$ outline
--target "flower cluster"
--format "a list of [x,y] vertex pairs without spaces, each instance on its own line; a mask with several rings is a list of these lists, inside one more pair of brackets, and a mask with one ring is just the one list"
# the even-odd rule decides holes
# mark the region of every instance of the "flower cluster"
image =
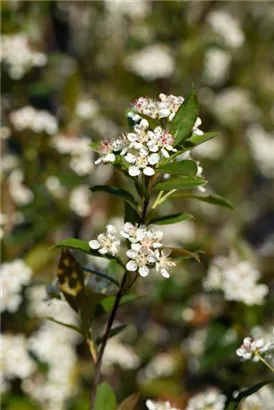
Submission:
[[3,263],[0,269],[1,285],[2,292],[1,311],[15,312],[20,304],[22,300],[21,291],[24,286],[29,283],[31,279],[32,271],[30,267],[26,265],[24,261],[19,259],[17,259],[12,262],[7,262]]
[[44,66],[47,62],[47,58],[44,53],[36,51],[31,49],[27,36],[23,33],[17,33],[12,35],[2,35],[1,40],[1,47],[0,60],[4,62],[7,66],[10,77],[16,80],[21,79],[31,67],[37,66],[38,67]]
[[[121,231],[121,236],[127,239],[130,244],[130,248],[126,253],[129,259],[126,265],[126,269],[133,272],[138,271],[140,275],[144,277],[149,274],[151,268],[156,268],[156,271],[159,271],[163,277],[168,278],[170,275],[168,271],[169,268],[175,266],[175,264],[169,257],[171,252],[167,249],[160,249],[164,245],[160,242],[164,234],[160,231],[156,231],[148,228],[144,225],[139,226],[126,222],[124,225],[123,231]],[[103,255],[109,254],[114,256],[117,255],[120,241],[116,240],[116,231],[115,227],[111,225],[107,225],[106,232],[99,234],[96,240],[92,240],[89,242],[89,246]]]
[[158,100],[150,98],[140,97],[133,102],[133,107],[138,113],[143,114],[155,119],[168,118],[171,120],[173,119],[180,106],[184,102],[184,98],[182,96],[166,95],[161,93]]
[[58,124],[56,118],[48,112],[44,110],[37,110],[30,106],[26,106],[22,108],[12,112],[10,115],[10,120],[12,124],[17,131],[23,131],[29,129],[36,133],[44,132],[50,135],[52,135],[56,133],[58,129]]
[[186,410],[224,410],[225,406],[226,398],[226,396],[221,393],[218,389],[214,388],[210,388],[204,392],[199,393],[192,397],[189,401]]
[[69,165],[71,169],[75,171],[78,175],[83,176],[88,175],[92,171],[94,167],[93,162],[93,153],[88,146],[91,144],[91,138],[84,136],[80,138],[76,138],[74,137],[70,138],[64,135],[55,135],[51,140],[51,144],[59,153],[63,154],[70,155],[70,160]]
[[147,400],[146,403],[147,409],[150,410],[178,410],[178,408],[173,406],[169,401],[161,402],[163,401],[157,401]]
[[237,356],[238,356],[245,360],[254,359],[256,360],[256,354],[266,354],[268,355],[273,353],[274,349],[274,339],[266,343],[265,342],[263,338],[254,339],[250,337],[246,337],[243,341],[243,344],[238,348],[236,352]]
[[268,288],[266,285],[257,283],[260,277],[260,272],[254,269],[254,267],[247,261],[237,261],[223,257],[218,257],[213,260],[206,277],[203,282],[204,288],[207,290],[222,290],[226,299],[230,301],[234,300],[235,301],[242,302],[248,305],[261,304],[263,303],[264,299],[268,292]]

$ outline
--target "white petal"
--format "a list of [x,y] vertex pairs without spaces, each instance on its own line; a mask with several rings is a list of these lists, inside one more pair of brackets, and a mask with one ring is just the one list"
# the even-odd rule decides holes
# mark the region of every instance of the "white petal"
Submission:
[[130,166],[128,172],[129,170],[129,175],[132,176],[136,176],[140,174],[140,170],[138,166]]
[[103,158],[101,157],[100,157],[94,162],[96,165],[99,164],[101,161],[102,163]]
[[99,248],[99,253],[103,255],[107,254],[108,252],[109,251],[105,248],[101,248],[100,250]]
[[153,154],[151,154],[148,158],[148,162],[152,165],[154,165],[158,163],[160,159],[160,158],[159,154],[155,153]]
[[129,271],[136,271],[138,267],[137,263],[132,260],[128,262],[126,266],[126,269]]
[[170,156],[166,149],[164,148],[162,148],[161,151],[162,155],[166,158],[169,158]]
[[169,278],[170,276],[170,275],[166,269],[164,268],[163,267],[160,271],[161,275],[166,278]]
[[149,268],[147,266],[143,266],[139,268],[139,272],[142,277],[146,277],[149,273]]
[[112,225],[107,225],[106,229],[107,235],[110,239],[114,239],[116,234],[116,228]]
[[147,145],[148,146],[150,151],[153,152],[157,152],[159,148],[156,141],[149,141]]
[[130,153],[127,153],[126,157],[125,155],[125,160],[130,163],[135,163],[136,159],[136,157]]
[[141,250],[142,245],[138,243],[134,243],[130,245],[132,246],[131,247],[134,251],[139,252],[140,248]]
[[115,155],[112,153],[107,154],[105,157],[104,155],[103,161],[106,162],[114,162],[115,160]]
[[127,135],[127,139],[131,142],[134,142],[137,138],[136,134],[132,133],[128,133]]
[[126,254],[130,259],[135,259],[138,253],[136,252],[138,251],[135,251],[131,249],[127,251]]
[[148,176],[151,176],[155,174],[155,173],[154,169],[150,167],[146,167],[145,169],[144,167],[143,173]]
[[89,244],[90,248],[95,249],[99,249],[101,245],[100,245],[99,241],[95,240],[91,240],[90,242],[89,240]]

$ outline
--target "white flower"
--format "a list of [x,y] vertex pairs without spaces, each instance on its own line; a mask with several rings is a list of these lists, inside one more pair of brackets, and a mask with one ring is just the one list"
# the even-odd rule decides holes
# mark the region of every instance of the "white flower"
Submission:
[[95,162],[95,164],[99,164],[100,162],[107,163],[111,162],[115,162],[115,154],[113,153],[114,149],[113,150],[112,140],[110,140],[104,139],[106,140],[102,141],[98,148],[98,152],[100,156]]
[[239,261],[232,258],[219,257],[213,260],[208,272],[207,277],[203,280],[203,285],[206,290],[222,290],[224,293],[225,299],[238,301],[247,304],[247,305],[262,304],[268,292],[268,288],[266,285],[257,283],[260,277],[260,272],[254,269],[254,267],[247,261]]
[[116,229],[115,227],[111,225],[107,225],[106,229],[106,233],[102,233],[98,235],[97,240],[90,240],[89,245],[92,249],[97,250],[103,255],[110,253],[111,255],[115,256],[118,252],[118,246],[120,245],[120,241],[115,240],[116,236]]
[[1,334],[1,371],[3,379],[8,381],[17,378],[24,379],[29,376],[35,371],[36,367],[35,362],[33,361],[28,353],[28,342],[25,336],[21,334],[11,335],[13,334]]
[[170,402],[166,401],[167,402],[159,401],[153,401],[149,399],[149,400],[146,401],[146,405],[148,410],[179,410],[178,408],[173,406]]
[[143,114],[148,116],[152,118],[157,118],[159,115],[158,102],[155,100],[150,98],[142,97],[137,98],[139,99],[134,100],[132,104],[133,108],[141,114]]
[[246,360],[248,360],[252,358],[256,353],[256,352],[260,353],[262,348],[264,347],[264,340],[262,339],[255,340],[250,337],[246,337],[243,341],[243,343],[241,347],[236,350],[236,354]]
[[2,294],[1,307],[0,306],[1,311],[15,312],[18,308],[22,300],[21,292],[23,287],[29,283],[31,279],[32,271],[30,267],[26,265],[24,261],[20,259],[17,259],[12,262],[7,262],[3,263],[0,269],[0,273]]
[[150,155],[150,157],[144,149],[143,152],[136,156],[130,153],[128,153],[125,157],[126,161],[135,165],[130,166],[128,171],[130,176],[136,176],[140,175],[141,171],[142,171],[144,175],[149,176],[151,176],[155,174],[155,170],[151,167],[148,165],[155,165],[160,159],[159,155],[157,157]]
[[159,78],[166,78],[171,76],[174,70],[175,66],[173,58],[168,48],[161,44],[156,44],[147,47],[133,54],[127,58],[125,62],[128,69],[149,81],[152,81]]
[[88,216],[89,215],[91,210],[90,201],[90,192],[88,186],[84,185],[79,185],[71,191],[69,199],[69,205],[72,210],[78,215],[83,218]]
[[184,102],[184,98],[181,96],[168,95],[168,96],[162,93],[160,95],[159,93],[159,98],[160,102],[158,103],[159,117],[160,118],[170,117],[169,118],[170,122],[174,117],[181,104]]
[[167,269],[171,267],[176,266],[175,262],[172,261],[168,256],[170,255],[171,251],[167,249],[165,249],[161,250],[161,253],[158,249],[155,251],[155,255],[157,259],[156,264],[156,270],[160,272],[163,277],[168,278],[170,277],[170,275]]
[[29,41],[25,33],[16,33],[14,34],[6,34],[1,36],[1,47],[0,60],[7,66],[9,75],[12,79],[17,80],[21,79],[32,67],[37,66],[43,66],[47,63],[47,59],[46,55],[40,52],[33,50],[30,46]]
[[109,340],[106,347],[103,358],[103,364],[102,362],[103,372],[106,374],[110,373],[114,365],[117,364],[124,369],[135,369],[139,366],[140,362],[139,358],[132,348],[126,344],[122,343],[119,337],[114,337]]
[[16,130],[20,131],[24,131],[26,129],[30,129],[34,132],[38,133],[45,132],[50,135],[52,135],[56,133],[58,129],[58,124],[56,118],[48,112],[44,110],[37,110],[30,106],[27,106],[12,112],[10,115],[10,120]]
[[205,391],[197,394],[190,399],[187,406],[186,410],[224,410],[225,406],[226,398],[226,396],[221,393],[217,388],[210,388]]
[[154,130],[154,132],[150,132],[149,134],[150,138],[147,145],[150,151],[155,152],[157,152],[160,148],[160,151],[164,158],[169,158],[169,152],[167,151],[177,152],[177,150],[173,147],[174,141],[174,137],[169,133],[158,126]]
[[124,224],[123,231],[120,232],[123,237],[127,239],[131,242],[134,243],[138,242],[145,236],[146,230],[145,224],[138,227],[137,225],[133,225],[132,223],[127,222]]
[[238,48],[244,43],[245,39],[244,34],[239,25],[236,19],[228,13],[224,11],[214,11],[208,14],[207,19],[208,23],[212,26],[213,30],[224,40],[227,45],[233,48]]
[[127,270],[132,271],[137,271],[137,269],[141,276],[145,277],[149,274],[150,270],[148,266],[149,264],[154,263],[155,263],[155,258],[153,253],[154,252],[142,246],[139,244],[132,244],[131,249],[126,252],[127,256],[131,259],[127,264],[126,266]]
[[205,55],[205,62],[204,71],[203,75],[207,84],[215,86],[219,86],[223,84],[226,80],[229,74],[230,67],[231,63],[231,56],[228,52],[221,50],[217,48],[213,48],[208,50]]
[[19,169],[14,169],[10,174],[8,179],[9,183],[9,188],[10,194],[15,203],[20,206],[21,205],[25,205],[30,203],[33,199],[33,194],[29,188],[25,185],[23,184],[24,176],[23,171]]
[[274,162],[273,158],[274,142],[274,137],[273,133],[267,132],[260,124],[256,124],[251,126],[247,130],[246,137],[251,150],[252,155],[254,158],[259,168],[264,175],[269,178],[274,178]]

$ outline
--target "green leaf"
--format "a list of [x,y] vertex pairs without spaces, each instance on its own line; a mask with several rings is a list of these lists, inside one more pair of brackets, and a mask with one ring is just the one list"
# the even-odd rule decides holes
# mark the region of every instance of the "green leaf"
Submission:
[[173,134],[175,138],[175,142],[174,146],[178,145],[179,143],[187,138],[191,132],[198,116],[199,112],[199,105],[195,90],[192,90],[191,94],[189,95],[180,107],[171,123],[170,130],[171,134]]
[[189,213],[175,213],[177,214],[173,214],[161,217],[155,218],[149,221],[150,224],[155,224],[159,225],[172,224],[180,222],[186,220],[193,219],[193,215],[192,215]]
[[249,388],[239,393],[238,396],[231,401],[230,402],[227,407],[226,410],[234,410],[238,409],[240,404],[242,400],[246,398],[260,390],[264,386],[274,382],[273,380],[267,380],[269,381],[264,381],[256,383],[256,384]]
[[118,410],[134,410],[136,406],[139,399],[140,395],[139,393],[135,393],[131,395],[124,400],[122,401],[124,402],[120,403]]
[[210,132],[208,133],[204,133],[203,135],[199,135],[193,134],[190,138],[183,142],[183,147],[186,148],[193,148],[215,137],[221,133],[215,132]]
[[173,174],[180,175],[180,174],[185,175],[194,176],[196,175],[198,170],[196,162],[191,160],[183,160],[181,161],[180,161],[169,163],[158,168],[157,167],[157,172]]
[[140,221],[140,217],[135,208],[132,207],[131,204],[127,203],[125,203],[124,218],[124,222],[130,222],[134,225]]
[[89,243],[85,241],[78,239],[74,238],[70,238],[61,241],[50,247],[50,250],[60,248],[67,248],[82,252],[92,256],[104,258],[111,260],[116,260],[122,267],[123,265],[121,261],[118,257],[107,254],[103,255],[99,252],[90,248]]
[[[127,325],[121,325],[116,327],[115,327],[110,331],[108,339],[117,335],[127,327]],[[96,344],[99,345],[102,343],[104,336],[101,336],[96,339]]]
[[[115,296],[110,296],[105,298],[98,304],[96,312],[96,317],[100,316],[111,311],[114,305],[115,301]],[[124,304],[132,302],[141,296],[139,296],[135,294],[130,294],[123,296],[120,301],[119,306],[123,305]]]
[[164,249],[168,249],[172,252],[172,256],[175,257],[183,257],[184,259],[193,258],[199,262],[200,262],[200,258],[199,253],[200,251],[193,252],[183,248],[169,247],[164,247]]
[[113,391],[109,384],[105,383],[101,383],[97,388],[95,399],[95,403],[94,410],[117,410],[117,402]]
[[62,322],[55,319],[51,317],[46,317],[43,319],[49,320],[55,323],[63,326],[67,328],[69,328],[77,332],[83,336],[82,330],[78,327],[78,326]]
[[185,197],[190,198],[197,199],[201,201],[206,202],[210,204],[221,206],[231,209],[234,209],[233,205],[225,198],[221,196],[216,194],[208,195],[207,196],[191,194],[175,193],[172,197]]
[[89,145],[92,150],[96,152],[97,152],[100,150],[98,149],[101,143],[101,141],[96,141],[94,142],[93,142]]
[[199,186],[204,185],[208,182],[202,178],[199,177],[183,176],[179,178],[171,178],[167,180],[164,182],[158,183],[154,188],[154,190],[163,190],[182,189],[190,189]]
[[118,188],[110,186],[104,185],[97,185],[90,188],[89,189],[93,192],[97,192],[99,191],[111,194],[118,197],[122,199],[126,202],[130,204],[135,209],[138,204],[134,198],[130,193],[125,190]]

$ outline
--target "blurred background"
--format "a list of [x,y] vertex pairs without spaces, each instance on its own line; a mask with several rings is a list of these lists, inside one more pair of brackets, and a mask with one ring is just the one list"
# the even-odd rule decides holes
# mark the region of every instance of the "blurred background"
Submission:
[[[203,168],[203,174],[208,181],[207,192],[223,195],[234,204],[234,211],[195,200],[178,199],[162,206],[162,213],[181,211],[193,212],[195,219],[164,228],[165,242],[203,251],[201,263],[188,259],[178,266],[169,280],[151,275],[138,283],[136,291],[142,297],[119,311],[118,322],[130,324],[120,335],[110,340],[106,352],[103,369],[104,375],[115,389],[120,401],[134,391],[141,395],[138,409],[144,409],[146,398],[170,399],[184,410],[191,395],[211,387],[226,395],[268,377],[266,369],[259,363],[241,363],[234,352],[244,336],[251,335],[271,337],[273,325],[274,200],[273,195],[274,156],[273,152],[274,88],[273,58],[274,12],[273,2],[178,1],[1,1],[2,23],[1,49],[2,87],[1,149],[2,153],[1,169],[2,305],[2,406],[8,410],[83,410],[88,408],[92,370],[87,347],[73,331],[43,319],[49,315],[68,323],[73,323],[73,312],[62,302],[55,300],[50,304],[45,302],[45,286],[55,278],[58,252],[47,251],[54,242],[71,236],[89,240],[104,229],[107,221],[119,228],[123,225],[123,203],[105,194],[91,193],[88,188],[95,184],[123,185],[127,182],[109,166],[94,166],[95,155],[88,146],[93,141],[120,135],[128,126],[126,111],[134,99],[140,96],[156,97],[161,93],[186,96],[194,84],[201,106],[202,131],[220,131],[220,136],[195,149],[193,155]],[[268,410],[274,394],[269,388],[267,394],[258,397],[256,410]],[[217,266],[222,273],[231,268],[232,274],[225,284],[214,281]],[[243,404],[242,410],[256,409],[251,404]],[[105,268],[105,260],[100,260],[100,269]],[[260,282],[264,287],[254,295]]]

